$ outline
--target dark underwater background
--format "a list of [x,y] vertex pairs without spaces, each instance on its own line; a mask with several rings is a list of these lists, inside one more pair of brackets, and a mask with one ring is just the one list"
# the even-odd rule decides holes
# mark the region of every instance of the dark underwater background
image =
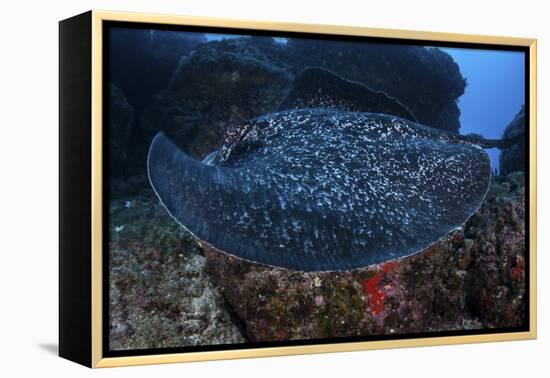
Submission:
[[474,134],[493,139],[516,136],[524,130],[525,75],[524,54],[519,52],[328,40],[229,35],[111,27],[108,38],[109,225],[110,311],[110,349],[121,350],[288,340],[511,328],[526,325],[525,272],[525,147],[522,143],[505,150],[488,150],[494,175],[491,189],[482,208],[463,227],[421,253],[405,259],[344,273],[303,273],[251,264],[202,247],[162,209],[147,180],[146,161],[151,140],[158,131],[163,131],[193,158],[202,159],[221,145],[228,126],[275,110],[288,93],[294,77],[306,67],[319,66],[396,98],[410,109],[421,124],[455,133]]

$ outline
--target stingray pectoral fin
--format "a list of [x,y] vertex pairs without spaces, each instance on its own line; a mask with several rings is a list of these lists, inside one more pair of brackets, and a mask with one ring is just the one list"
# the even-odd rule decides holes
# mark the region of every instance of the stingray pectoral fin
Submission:
[[247,169],[230,168],[205,164],[192,158],[182,150],[164,133],[160,132],[153,138],[148,157],[148,171],[150,183],[161,202],[172,217],[184,228],[200,240],[208,243],[222,251],[255,261],[261,261],[262,248],[257,246],[253,237],[243,237],[241,222],[246,219],[247,202],[254,193],[247,193],[249,180]]
[[410,110],[396,99],[389,96],[383,92],[374,90],[360,83],[347,80],[328,70],[318,67],[309,67],[300,72],[295,79],[287,97],[280,106],[280,110],[321,107],[319,108],[332,108],[340,110],[357,112],[380,113],[395,116],[416,122],[416,118]]
[[162,203],[175,220],[186,229],[197,236],[201,237],[208,232],[208,224],[204,222],[205,216],[205,210],[210,207],[206,205],[211,202],[213,193],[222,190],[227,185],[223,168],[211,165],[204,164],[194,159],[181,150],[165,133],[159,132],[154,138],[150,147],[147,164],[150,183]]
[[[269,167],[264,165],[239,168],[204,164],[190,157],[162,132],[153,138],[148,157],[148,170],[150,183],[161,202],[172,217],[184,228],[202,242],[206,242],[221,251],[246,260],[276,266],[281,266],[304,270],[327,270],[324,266],[330,258],[311,256],[303,253],[302,245],[310,231],[306,228],[296,230],[293,239],[289,235],[291,224],[298,222],[293,211],[285,211],[283,195],[284,182],[277,182],[270,174]],[[300,200],[293,201],[293,195],[289,194],[287,207]]]

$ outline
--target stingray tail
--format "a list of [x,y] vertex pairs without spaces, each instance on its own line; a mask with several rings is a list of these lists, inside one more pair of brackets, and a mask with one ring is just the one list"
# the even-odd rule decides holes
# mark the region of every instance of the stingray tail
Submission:
[[511,147],[515,145],[520,143],[525,140],[525,133],[523,132],[511,138],[495,139],[486,139],[477,137],[467,136],[465,138],[468,142],[476,144],[484,148],[497,148],[503,150]]

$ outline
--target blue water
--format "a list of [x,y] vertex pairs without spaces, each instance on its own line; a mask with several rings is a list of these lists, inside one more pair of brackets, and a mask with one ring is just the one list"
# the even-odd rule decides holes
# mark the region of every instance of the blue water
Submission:
[[[505,128],[518,112],[525,101],[525,69],[523,52],[512,52],[455,48],[443,48],[457,63],[463,76],[468,80],[464,95],[460,98],[458,103],[461,113],[460,119],[461,127],[460,134],[478,133],[487,138],[494,139],[501,138]],[[498,170],[499,165],[498,159],[500,152],[496,149],[487,150],[491,159],[492,167]]]

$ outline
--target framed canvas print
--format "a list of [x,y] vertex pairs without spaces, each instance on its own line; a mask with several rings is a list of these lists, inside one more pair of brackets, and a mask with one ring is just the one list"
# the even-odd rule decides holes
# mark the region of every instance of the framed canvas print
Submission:
[[60,22],[60,356],[88,366],[97,367],[524,339],[536,338],[536,40],[307,24],[273,23],[176,16],[92,11]]

